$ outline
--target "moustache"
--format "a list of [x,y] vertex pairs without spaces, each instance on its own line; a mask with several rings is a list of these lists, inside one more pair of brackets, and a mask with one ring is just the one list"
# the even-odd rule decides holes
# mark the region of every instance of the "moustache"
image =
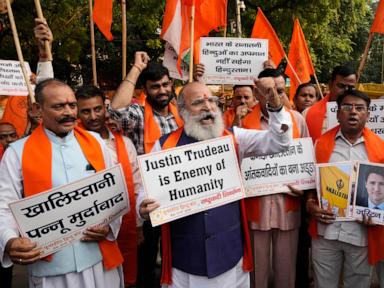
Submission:
[[214,119],[218,116],[217,115],[216,113],[208,112],[203,112],[203,113],[194,117],[197,121],[203,120],[207,120],[211,119],[212,120],[216,120]]
[[75,122],[76,120],[76,118],[74,117],[66,117],[59,119],[58,122],[59,123],[61,124],[67,122]]

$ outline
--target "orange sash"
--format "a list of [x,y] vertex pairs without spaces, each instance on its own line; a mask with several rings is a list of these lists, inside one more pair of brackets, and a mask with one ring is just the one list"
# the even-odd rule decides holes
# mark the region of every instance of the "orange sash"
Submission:
[[[22,155],[22,173],[24,180],[24,194],[26,197],[34,195],[52,188],[52,150],[51,143],[46,135],[42,125],[40,124],[26,141]],[[105,165],[102,150],[97,140],[87,132],[79,127],[75,127],[74,132],[76,138],[86,158],[93,167],[98,171],[105,169]],[[103,263],[106,270],[114,269],[124,261],[117,244],[116,241],[111,242],[106,239],[98,243],[103,257]],[[50,262],[52,255],[49,255],[45,259]]]
[[322,135],[322,127],[326,112],[326,105],[329,100],[329,94],[309,108],[306,115],[306,121],[310,135],[312,138],[314,144],[318,138]]
[[223,118],[225,127],[227,128],[231,128],[234,120],[235,118],[236,112],[235,114],[235,109],[231,108],[227,110],[223,113]]
[[[161,283],[163,284],[172,285],[172,265],[171,244],[170,227],[169,222],[165,224],[161,225],[162,249],[162,268]],[[249,272],[253,270],[253,262],[251,245],[246,215],[245,210],[245,206],[243,198],[240,202],[241,216],[242,225],[244,237],[243,271]],[[164,150],[176,147],[179,140],[181,136],[183,131],[183,127],[180,127],[169,135],[169,136],[165,141],[162,148]],[[231,135],[237,152],[237,145],[233,134],[229,131],[225,129],[223,136]]]
[[117,158],[118,162],[122,165],[127,186],[130,206],[131,208],[129,212],[122,217],[122,222],[117,240],[119,247],[121,250],[124,260],[123,264],[124,282],[126,286],[135,284],[137,275],[137,241],[136,218],[136,214],[135,209],[136,205],[135,190],[131,166],[126,148],[122,135],[118,133],[113,133],[115,138]]
[[[147,153],[151,152],[153,146],[158,139],[162,136],[159,126],[154,117],[153,114],[154,113],[151,105],[150,105],[146,99],[144,109],[144,152]],[[178,113],[177,109],[171,102],[168,106],[169,111],[175,118],[178,127],[180,127],[184,124]]]
[[2,158],[2,157],[4,153],[4,149],[2,145],[0,143],[0,162]]
[[[245,202],[248,220],[258,223],[260,220],[260,199],[261,198],[257,197],[246,198]],[[261,116],[261,111],[260,104],[257,104],[253,109],[253,110],[248,116],[244,118],[242,124],[243,128],[250,129],[254,129],[261,130],[261,126],[260,122]],[[287,195],[283,195],[285,199],[285,212],[294,211],[298,211],[300,208],[300,199],[297,197],[292,197]],[[300,138],[300,132],[292,111],[286,108],[286,110],[290,113],[293,125],[293,138]]]
[[[384,227],[377,225],[377,226],[368,226],[368,252],[369,262],[372,266],[379,261],[384,259]],[[363,133],[364,142],[367,152],[369,161],[375,163],[384,163],[384,156],[383,152],[384,146],[384,141],[369,129],[365,126]],[[324,134],[318,139],[315,148],[316,158],[318,163],[326,163],[329,161],[335,145],[335,139],[336,135],[339,130],[339,125]],[[318,235],[316,219],[312,218],[308,229],[309,233],[313,238],[317,238]]]

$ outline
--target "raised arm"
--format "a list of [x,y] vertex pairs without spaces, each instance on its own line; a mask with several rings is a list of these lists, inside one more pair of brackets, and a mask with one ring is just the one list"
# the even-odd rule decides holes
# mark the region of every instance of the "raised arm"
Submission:
[[131,102],[133,95],[136,83],[143,69],[145,69],[150,59],[147,53],[138,50],[135,54],[135,61],[132,67],[127,75],[121,83],[118,88],[112,100],[111,105],[111,109],[120,109],[128,106]]
[[37,66],[36,79],[36,84],[46,79],[54,77],[53,66],[52,68],[52,63],[48,58],[46,49],[45,45],[45,41],[48,41],[51,51],[52,49],[53,35],[45,19],[36,18],[35,21],[34,33],[39,52],[39,62]]

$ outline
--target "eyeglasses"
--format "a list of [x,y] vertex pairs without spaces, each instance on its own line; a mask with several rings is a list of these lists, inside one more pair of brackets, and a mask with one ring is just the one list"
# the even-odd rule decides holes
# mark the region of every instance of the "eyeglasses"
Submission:
[[358,104],[341,104],[339,109],[343,111],[350,112],[354,107],[357,112],[364,112],[368,110],[367,106]]
[[207,101],[210,105],[217,105],[219,101],[219,98],[216,96],[211,96],[207,98],[202,98],[196,99],[193,101],[192,101],[191,105],[196,107],[200,107],[204,105]]

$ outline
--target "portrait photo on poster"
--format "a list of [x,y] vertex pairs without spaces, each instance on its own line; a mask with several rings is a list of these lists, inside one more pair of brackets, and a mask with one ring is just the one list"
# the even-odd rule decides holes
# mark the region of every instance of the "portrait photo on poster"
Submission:
[[357,178],[354,205],[354,212],[353,214],[356,219],[362,219],[364,215],[370,217],[373,223],[376,224],[384,225],[384,165],[375,163],[365,162],[359,162],[357,168]]

